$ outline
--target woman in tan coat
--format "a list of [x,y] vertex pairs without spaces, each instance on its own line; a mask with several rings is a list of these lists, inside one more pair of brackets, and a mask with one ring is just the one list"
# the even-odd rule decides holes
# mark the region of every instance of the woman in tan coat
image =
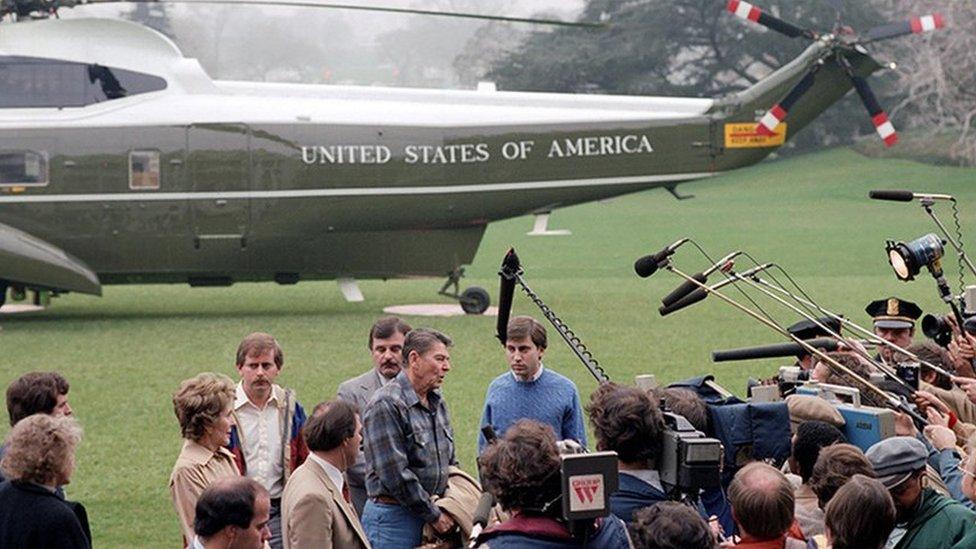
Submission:
[[179,518],[184,539],[184,546],[193,540],[196,501],[204,490],[218,478],[240,476],[232,455],[225,447],[229,442],[235,393],[235,386],[229,378],[220,374],[204,373],[183,381],[173,397],[174,410],[179,422],[184,439],[183,446],[174,466],[169,483],[175,509]]

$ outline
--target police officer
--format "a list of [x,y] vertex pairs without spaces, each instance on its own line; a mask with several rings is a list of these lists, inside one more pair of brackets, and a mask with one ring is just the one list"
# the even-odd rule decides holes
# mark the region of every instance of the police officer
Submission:
[[[890,297],[871,302],[864,310],[872,317],[875,335],[904,349],[911,345],[914,333],[915,323],[923,312],[915,303],[895,297]],[[879,352],[881,359],[887,363],[892,361],[893,350],[886,346],[879,346]]]

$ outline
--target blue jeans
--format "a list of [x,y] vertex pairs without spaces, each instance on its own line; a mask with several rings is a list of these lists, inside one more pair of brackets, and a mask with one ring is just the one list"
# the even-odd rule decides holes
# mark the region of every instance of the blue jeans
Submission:
[[367,500],[362,517],[362,524],[370,544],[373,548],[392,549],[412,549],[421,543],[424,520],[400,505],[395,505]]

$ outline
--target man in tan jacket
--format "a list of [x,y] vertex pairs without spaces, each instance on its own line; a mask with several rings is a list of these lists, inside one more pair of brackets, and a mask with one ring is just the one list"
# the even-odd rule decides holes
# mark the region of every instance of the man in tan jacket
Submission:
[[289,479],[282,496],[282,534],[284,549],[327,548],[369,549],[369,543],[350,501],[343,472],[355,462],[362,439],[362,425],[355,405],[341,400],[333,400],[318,405],[304,428],[304,435],[310,452],[307,460],[295,470]]

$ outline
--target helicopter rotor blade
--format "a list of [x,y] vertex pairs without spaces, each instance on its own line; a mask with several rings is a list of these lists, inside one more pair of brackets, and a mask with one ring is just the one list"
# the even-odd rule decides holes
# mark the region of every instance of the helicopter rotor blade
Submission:
[[513,17],[483,14],[375,6],[329,3],[295,0],[86,0],[78,4],[127,3],[186,4],[232,5],[254,5],[320,8],[422,15],[471,19],[555,26],[593,28],[605,28],[608,23],[577,22],[548,19]]
[[909,34],[917,34],[934,31],[945,27],[945,21],[941,14],[937,13],[913,18],[906,21],[885,24],[874,27],[864,33],[863,38],[860,42],[864,44],[871,42],[893,38]]
[[752,4],[743,0],[729,0],[726,6],[726,10],[738,17],[761,25],[792,38],[800,36],[804,36],[808,38],[815,39],[817,34],[812,31],[798,27],[766,12]]
[[762,117],[757,125],[756,130],[757,134],[770,136],[775,135],[775,130],[786,117],[792,106],[813,86],[817,67],[814,67],[790,90],[783,100],[775,105]]

